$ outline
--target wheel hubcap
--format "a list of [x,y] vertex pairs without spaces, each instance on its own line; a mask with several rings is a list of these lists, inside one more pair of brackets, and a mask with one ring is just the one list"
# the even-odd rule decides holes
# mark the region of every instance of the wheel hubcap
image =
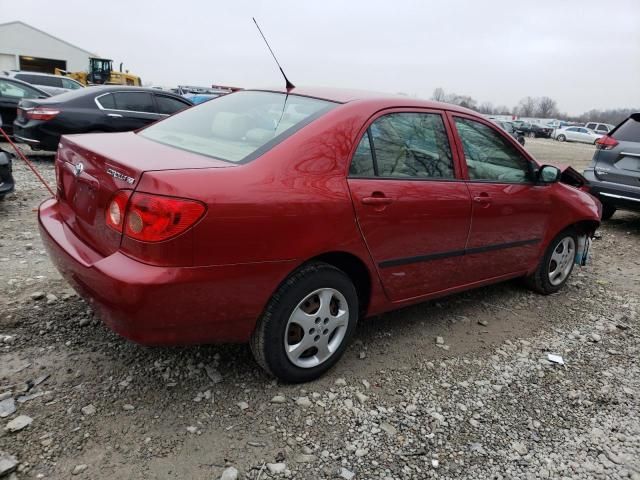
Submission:
[[291,314],[285,330],[284,346],[288,359],[295,365],[302,368],[312,368],[325,362],[337,351],[344,339],[347,330],[349,318],[349,311],[346,299],[339,291],[331,288],[322,288],[311,293],[298,304]]
[[552,285],[556,286],[562,283],[568,277],[575,259],[575,240],[571,237],[565,237],[557,244],[551,256],[549,264],[548,273],[549,280]]

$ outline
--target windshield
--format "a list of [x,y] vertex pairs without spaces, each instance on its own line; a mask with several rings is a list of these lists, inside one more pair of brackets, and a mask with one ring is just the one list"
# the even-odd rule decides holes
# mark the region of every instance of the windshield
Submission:
[[196,107],[191,108],[143,130],[139,134],[144,137],[170,146],[236,163],[247,162],[256,158],[264,152],[336,105],[332,102],[311,98],[272,92],[244,91],[219,97]]

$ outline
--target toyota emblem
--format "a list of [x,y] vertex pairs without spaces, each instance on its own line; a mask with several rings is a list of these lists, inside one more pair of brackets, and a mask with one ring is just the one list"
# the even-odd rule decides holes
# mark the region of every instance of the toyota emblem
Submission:
[[84,168],[83,162],[82,164],[81,162],[74,165],[74,175],[77,177],[83,172]]

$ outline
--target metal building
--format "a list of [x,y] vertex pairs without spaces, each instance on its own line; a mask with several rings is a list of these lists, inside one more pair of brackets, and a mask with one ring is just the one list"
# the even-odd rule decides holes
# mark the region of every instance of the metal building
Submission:
[[85,71],[89,64],[89,57],[96,57],[97,55],[73,45],[63,40],[20,21],[7,22],[0,25],[0,70],[23,70],[49,73],[53,73],[55,68],[72,71]]

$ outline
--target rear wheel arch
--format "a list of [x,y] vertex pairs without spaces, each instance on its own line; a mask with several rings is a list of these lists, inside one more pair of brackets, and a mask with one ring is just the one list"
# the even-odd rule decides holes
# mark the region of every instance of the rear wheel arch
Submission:
[[322,262],[333,266],[344,272],[351,280],[355,287],[357,292],[360,311],[361,316],[367,311],[371,300],[372,284],[372,275],[364,261],[354,254],[342,251],[335,251],[321,254],[308,260],[306,263],[317,262]]

